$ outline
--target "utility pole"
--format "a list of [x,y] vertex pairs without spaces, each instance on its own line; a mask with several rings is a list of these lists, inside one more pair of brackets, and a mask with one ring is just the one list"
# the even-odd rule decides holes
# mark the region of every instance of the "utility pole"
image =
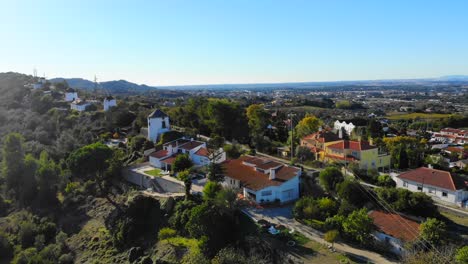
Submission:
[[291,161],[292,163],[294,152],[294,147],[293,149],[294,143],[294,138],[293,121],[293,117],[297,115],[293,113],[289,113],[291,114],[288,114],[288,116],[290,119],[291,138]]

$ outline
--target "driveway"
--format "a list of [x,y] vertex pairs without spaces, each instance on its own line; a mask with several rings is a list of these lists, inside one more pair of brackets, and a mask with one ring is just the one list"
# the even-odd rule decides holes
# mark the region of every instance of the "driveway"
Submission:
[[[322,244],[329,245],[323,238],[323,233],[297,221],[292,216],[292,205],[283,207],[262,209],[254,208],[245,208],[241,210],[256,222],[261,219],[267,220],[272,223],[284,225],[288,228],[299,232],[308,238]],[[343,243],[335,243],[334,246],[336,250],[356,257],[362,260],[380,264],[381,263],[390,264],[399,263],[387,259],[383,256],[377,253],[356,248]]]

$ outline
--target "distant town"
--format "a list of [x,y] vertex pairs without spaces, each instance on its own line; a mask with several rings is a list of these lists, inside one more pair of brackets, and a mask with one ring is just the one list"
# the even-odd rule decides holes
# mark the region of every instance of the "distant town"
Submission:
[[454,263],[465,254],[468,235],[468,86],[464,80],[399,81],[388,83],[336,83],[315,87],[291,87],[279,84],[246,88],[139,88],[124,81],[118,81],[109,86],[96,80],[85,87],[73,86],[65,78],[54,79],[10,72],[0,74],[0,130],[2,153],[2,192],[0,203],[0,250],[10,260],[41,258],[56,263],[88,263],[98,259],[108,263],[238,263],[231,256],[256,263],[316,263],[318,257],[327,263],[399,263],[409,263],[427,253],[444,263]]

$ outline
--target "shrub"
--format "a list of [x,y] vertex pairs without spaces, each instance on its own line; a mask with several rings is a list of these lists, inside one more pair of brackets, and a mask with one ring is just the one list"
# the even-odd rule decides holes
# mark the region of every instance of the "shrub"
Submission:
[[168,238],[175,237],[176,235],[176,231],[174,229],[168,228],[166,227],[161,229],[158,234],[158,238],[159,240],[163,240]]
[[7,259],[8,258],[12,256],[12,246],[6,234],[2,233],[0,233],[0,256]]

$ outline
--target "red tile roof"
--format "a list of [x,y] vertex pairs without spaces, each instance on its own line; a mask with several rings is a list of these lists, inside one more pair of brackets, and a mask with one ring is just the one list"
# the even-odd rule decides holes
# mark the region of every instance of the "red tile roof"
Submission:
[[256,158],[249,156],[243,156],[239,158],[234,160],[228,160],[223,163],[224,171],[227,177],[241,181],[243,185],[247,188],[255,191],[271,186],[279,186],[285,182],[295,177],[301,169],[284,165],[279,168],[275,170],[275,179],[271,180],[269,178],[269,174],[262,173],[255,170],[255,168],[244,164],[243,161],[258,162],[263,159]]
[[168,151],[166,150],[160,150],[155,152],[154,152],[150,154],[150,156],[158,159],[165,157],[168,155]]
[[464,149],[463,148],[455,147],[448,147],[444,150],[446,150],[450,152],[456,152],[460,153],[464,152]]
[[208,157],[209,155],[209,153],[207,149],[202,147],[203,148],[201,148],[196,152],[195,153],[196,155],[201,156]]
[[323,143],[335,141],[337,141],[341,139],[334,133],[330,131],[327,131],[323,130],[312,134],[308,135],[303,138],[303,140],[310,142],[309,140],[313,141],[317,141]]
[[343,157],[343,156],[328,154],[327,154],[324,156],[332,159],[336,159],[350,161],[357,161],[360,160],[352,156]]
[[195,148],[203,144],[204,144],[204,142],[196,141],[191,141],[182,145],[179,145],[179,147],[186,150],[190,150]]
[[173,155],[173,156],[166,158],[162,160],[161,161],[161,162],[171,165],[173,164],[176,158],[176,155]]
[[328,146],[328,148],[339,149],[348,149],[361,151],[364,150],[376,149],[378,147],[369,144],[369,142],[365,141],[354,141],[344,140],[342,141]]
[[424,167],[420,167],[420,168],[405,172],[399,175],[398,178],[408,180],[426,185],[428,185],[450,190],[455,191],[463,188],[457,188],[450,172],[445,171],[441,170],[432,169]]
[[418,237],[419,233],[419,223],[415,221],[411,220],[400,215],[396,214],[385,213],[380,211],[372,211],[369,215],[373,220],[375,225],[381,232],[393,237],[400,239],[406,242],[413,241]]

